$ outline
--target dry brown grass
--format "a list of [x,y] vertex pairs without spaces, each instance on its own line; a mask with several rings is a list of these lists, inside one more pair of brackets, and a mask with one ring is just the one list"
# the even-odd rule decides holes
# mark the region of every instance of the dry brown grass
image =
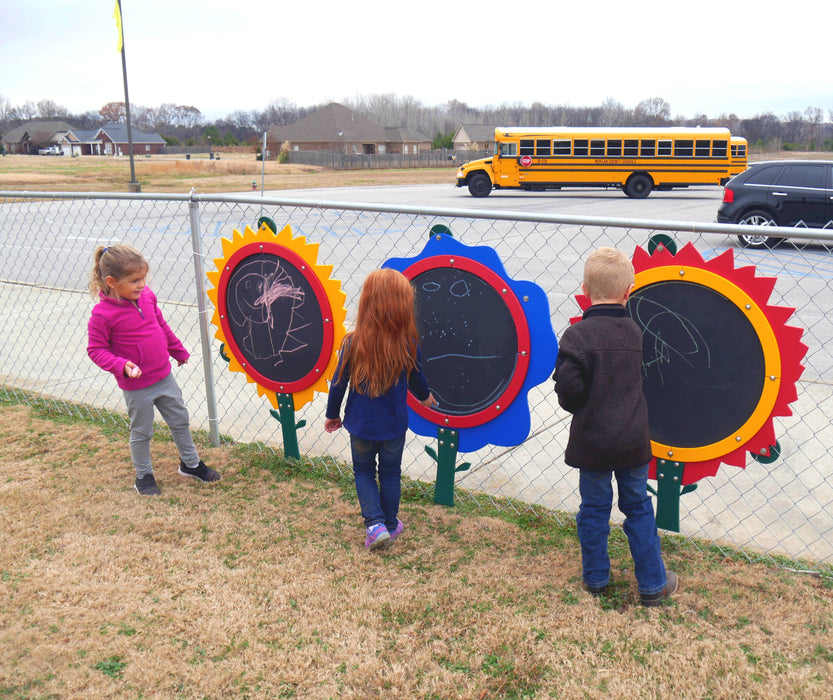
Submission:
[[[76,158],[33,156],[0,156],[0,190],[127,192],[130,178],[129,159],[89,156]],[[206,155],[187,160],[183,157],[153,156],[149,158],[135,157],[134,162],[136,177],[144,192],[187,193],[193,188],[202,193],[251,191],[253,181],[259,191],[261,186],[262,164],[251,154],[222,154],[219,160],[209,160]],[[408,170],[378,170],[336,171],[313,166],[285,164],[267,160],[263,188],[271,190],[367,185],[428,184],[454,184],[454,168]]]
[[820,579],[730,559],[666,538],[667,563],[681,574],[682,592],[659,610],[638,607],[625,542],[617,531],[612,542],[615,588],[611,597],[596,601],[581,589],[578,548],[573,529],[533,515],[510,519],[437,506],[411,494],[402,504],[407,530],[388,553],[368,555],[352,485],[311,475],[315,462],[295,467],[240,446],[200,447],[206,461],[223,472],[223,481],[213,485],[193,483],[175,475],[176,449],[161,429],[152,446],[163,496],[143,499],[133,489],[125,431],[48,415],[27,407],[3,404],[0,425],[0,696],[14,698],[443,698],[820,698],[833,696],[833,589]]

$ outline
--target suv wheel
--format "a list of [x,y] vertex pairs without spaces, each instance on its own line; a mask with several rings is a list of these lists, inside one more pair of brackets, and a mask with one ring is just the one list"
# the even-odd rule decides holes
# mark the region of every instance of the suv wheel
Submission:
[[[739,234],[738,239],[742,247],[758,249],[775,247],[781,239],[759,234]],[[766,226],[777,226],[776,222],[770,214],[761,210],[753,210],[746,213],[736,222],[741,225]]]

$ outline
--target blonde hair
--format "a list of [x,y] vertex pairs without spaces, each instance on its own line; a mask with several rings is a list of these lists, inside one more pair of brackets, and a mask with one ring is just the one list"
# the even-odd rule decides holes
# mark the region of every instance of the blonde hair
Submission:
[[100,292],[110,296],[110,289],[106,282],[108,276],[118,280],[138,271],[149,269],[149,265],[140,252],[131,246],[124,244],[116,244],[109,246],[98,245],[93,254],[93,264],[89,277],[89,290],[94,299]]
[[410,282],[401,272],[387,268],[374,271],[365,280],[360,297],[355,327],[344,339],[342,369],[349,364],[349,379],[355,390],[372,398],[380,396],[397,383],[403,371],[410,371],[415,367],[418,338],[414,308],[414,294]]
[[583,282],[587,293],[593,300],[613,300],[622,298],[635,280],[635,274],[632,262],[623,251],[610,247],[601,247],[589,255],[585,263]]

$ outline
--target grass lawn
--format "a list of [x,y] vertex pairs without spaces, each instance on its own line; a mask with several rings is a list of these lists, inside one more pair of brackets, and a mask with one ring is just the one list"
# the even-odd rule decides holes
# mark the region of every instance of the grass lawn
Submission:
[[[130,179],[130,166],[128,157],[86,156],[82,157],[12,156],[0,156],[0,190],[27,191],[127,192]],[[209,160],[207,155],[195,156],[188,160],[181,156],[134,157],[135,174],[143,192],[188,193],[192,188],[202,193],[251,191],[253,181],[260,190],[263,164],[255,159],[254,154],[222,154],[219,160]],[[285,164],[267,160],[263,188],[270,190],[367,185],[442,184],[455,185],[455,168],[407,170],[370,170],[336,171],[314,166]]]
[[163,428],[152,443],[161,497],[141,497],[134,491],[125,430],[5,402],[0,417],[0,698],[163,697],[479,699],[494,698],[820,698],[833,697],[833,581],[724,556],[704,544],[700,549],[676,536],[662,536],[667,565],[681,576],[681,591],[659,609],[640,607],[625,537],[616,528],[611,543],[614,582],[610,595],[595,600],[582,589],[578,545],[571,517],[563,524],[531,508],[517,515],[436,505],[406,482],[401,514],[407,530],[391,548],[376,555],[367,552],[352,480],[337,475],[327,459],[290,463],[252,446],[228,444],[213,448],[198,434],[201,456],[224,476],[217,484],[194,483],[176,475],[176,451]]

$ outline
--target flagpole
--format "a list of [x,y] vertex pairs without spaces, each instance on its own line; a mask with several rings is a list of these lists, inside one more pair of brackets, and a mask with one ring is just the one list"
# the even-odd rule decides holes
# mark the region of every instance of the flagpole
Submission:
[[134,155],[131,126],[130,107],[126,66],[126,56],[124,44],[123,29],[123,23],[121,9],[121,0],[117,0],[118,16],[118,28],[120,33],[121,57],[122,61],[125,105],[125,112],[127,131],[130,168],[130,174],[131,178],[128,187],[128,192],[141,192],[141,185],[135,178]]

